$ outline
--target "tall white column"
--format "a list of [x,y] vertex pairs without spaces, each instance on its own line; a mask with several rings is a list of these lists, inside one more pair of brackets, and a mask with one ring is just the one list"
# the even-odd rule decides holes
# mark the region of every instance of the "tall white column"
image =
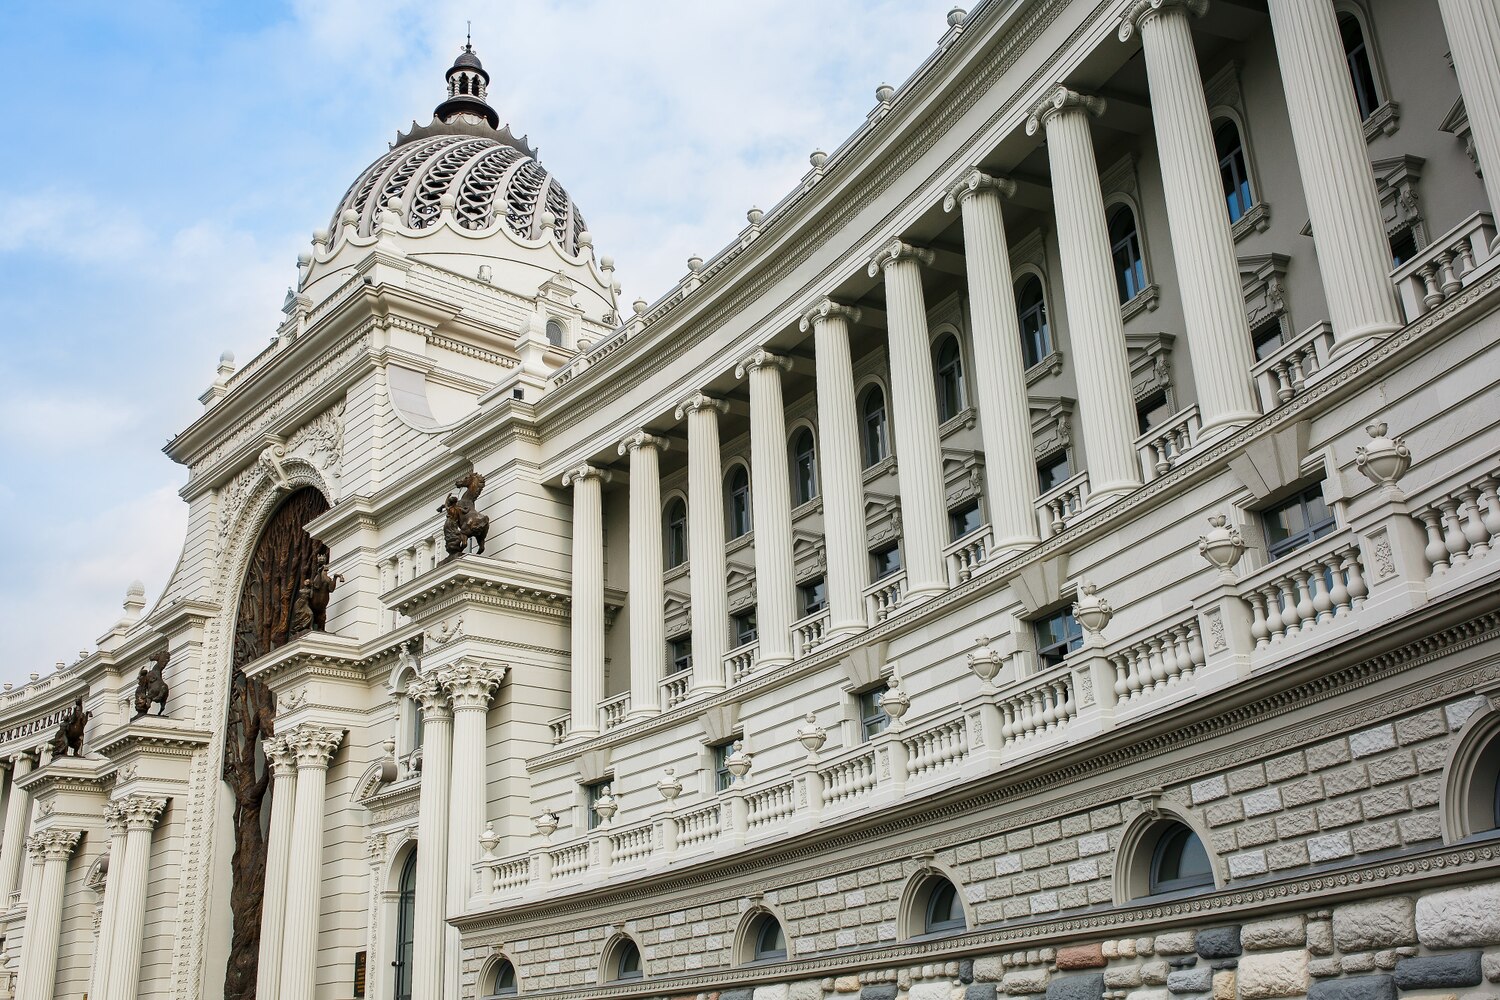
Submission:
[[1249,370],[1253,363],[1252,344],[1208,111],[1188,15],[1205,11],[1209,0],[1136,0],[1120,24],[1119,37],[1123,42],[1139,27],[1147,66],[1153,119],[1172,239],[1203,436],[1247,424],[1259,415]]
[[629,520],[630,524],[629,593],[631,717],[649,716],[660,712],[659,685],[664,672],[665,648],[663,567],[663,515],[660,485],[659,454],[669,443],[642,430],[624,439],[618,446],[618,454],[629,456]]
[[444,688],[433,677],[423,677],[412,683],[407,693],[419,703],[422,714],[422,773],[419,804],[416,885],[416,898],[414,904],[413,971],[413,997],[440,997],[445,995],[447,881],[448,832],[453,748],[453,717]]
[[1471,135],[1480,165],[1491,213],[1500,217],[1500,7],[1491,0],[1439,0],[1439,5],[1470,127]]
[[[474,890],[474,865],[480,857],[479,839],[484,829],[486,800],[485,773],[487,754],[487,712],[492,695],[504,676],[504,666],[468,661],[441,670],[436,677],[448,693],[452,709],[452,761],[449,804],[449,828],[447,866],[447,913],[454,914],[464,911]],[[460,938],[456,928],[449,927],[445,936],[445,996],[458,996],[461,967]]]
[[115,910],[117,925],[111,941],[112,957],[106,1000],[137,1000],[153,832],[167,799],[134,794],[120,801],[119,806],[126,822],[127,832],[119,884],[119,901]]
[[271,816],[262,906],[257,974],[257,993],[269,997],[279,996],[282,979],[281,957],[283,952],[289,869],[297,780],[295,751],[282,738],[274,737],[263,743],[266,758],[272,769]]
[[754,553],[756,573],[756,611],[759,640],[758,664],[770,667],[792,660],[791,622],[795,619],[789,464],[781,375],[790,365],[789,359],[760,348],[738,364],[735,378],[749,378],[751,421],[751,483],[754,525]]
[[282,958],[281,997],[285,1000],[314,1000],[325,820],[325,797],[327,768],[342,739],[342,733],[313,726],[302,726],[283,737],[297,756],[297,784],[287,879],[287,899]]
[[18,781],[32,770],[33,763],[29,756],[20,753],[13,760],[11,766],[10,792],[5,814],[3,837],[0,841],[0,908],[8,908],[10,896],[19,886],[30,814],[30,794],[18,785]]
[[908,601],[934,596],[947,588],[943,550],[947,541],[946,501],[929,331],[920,269],[934,260],[934,252],[895,240],[875,254],[867,269],[871,278],[884,270],[894,433],[901,507],[901,531]]
[[985,493],[995,552],[1015,551],[1039,541],[1035,509],[1034,450],[1020,331],[1001,200],[1014,194],[1015,183],[974,170],[947,192],[945,210],[961,209],[976,371],[973,384],[985,454]]
[[825,298],[801,318],[800,330],[813,329],[816,369],[816,392],[820,440],[817,452],[823,508],[827,573],[825,582],[829,609],[829,637],[851,634],[868,627],[862,593],[868,583],[869,569],[857,405],[854,390],[849,325],[859,320],[860,310]]
[[1303,185],[1334,336],[1335,357],[1367,341],[1377,341],[1403,325],[1389,273],[1393,261],[1384,229],[1375,183],[1338,28],[1332,0],[1268,0],[1273,34],[1285,91],[1296,159]]
[[112,969],[113,942],[119,906],[120,887],[125,855],[128,826],[126,816],[119,803],[107,802],[103,809],[106,825],[110,834],[110,842],[100,925],[94,958],[89,996],[108,999]]
[[1025,128],[1030,135],[1045,126],[1063,279],[1071,334],[1091,500],[1108,500],[1124,495],[1141,485],[1141,473],[1134,445],[1137,422],[1132,393],[1129,366],[1097,168],[1088,119],[1102,113],[1105,101],[1058,86],[1032,113]]
[[719,418],[728,408],[722,400],[698,392],[681,403],[675,410],[677,420],[687,419],[689,444],[689,572],[693,667],[692,690],[697,695],[724,688],[723,657],[727,649],[728,619],[726,581],[727,569],[725,520]]
[[571,739],[584,739],[598,734],[598,706],[604,695],[604,617],[602,485],[612,477],[607,470],[584,464],[563,476],[563,485],[573,487],[572,588],[571,613]]
[[54,997],[56,981],[63,898],[68,860],[81,839],[81,832],[55,828],[29,837],[28,844],[31,855],[40,865],[40,874],[26,914],[20,988],[17,997],[41,999]]

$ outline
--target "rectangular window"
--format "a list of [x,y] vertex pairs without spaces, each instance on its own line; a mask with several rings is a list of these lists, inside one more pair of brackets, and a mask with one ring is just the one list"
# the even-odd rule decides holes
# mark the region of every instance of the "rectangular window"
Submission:
[[1160,391],[1152,394],[1139,402],[1136,408],[1138,420],[1138,433],[1143,433],[1165,421],[1172,414],[1165,391]]
[[674,674],[692,669],[692,647],[690,634],[668,640],[669,672]]
[[871,551],[872,579],[880,579],[895,574],[901,570],[902,566],[899,545],[895,541],[881,548]]
[[1072,472],[1066,448],[1052,453],[1039,461],[1037,467],[1039,494],[1045,494],[1060,485],[1072,476]]
[[597,828],[601,822],[601,818],[597,810],[596,805],[606,790],[610,788],[611,778],[606,778],[597,782],[586,784],[585,789],[588,807],[587,812],[587,828],[591,830]]
[[1321,481],[1290,498],[1263,511],[1261,515],[1270,559],[1275,560],[1295,551],[1332,532],[1337,527],[1334,515],[1324,500]]
[[1281,318],[1277,316],[1265,321],[1255,328],[1252,333],[1253,350],[1257,361],[1263,360],[1279,350],[1284,344],[1285,340]]
[[1033,622],[1039,665],[1043,669],[1062,664],[1069,653],[1082,646],[1082,627],[1073,614],[1072,605]]
[[1392,260],[1392,267],[1398,267],[1416,256],[1418,252],[1414,230],[1410,225],[1389,237],[1389,242]]
[[860,712],[861,742],[867,742],[875,736],[889,727],[890,720],[880,703],[881,698],[887,689],[884,684],[858,693],[857,698]]
[[713,757],[716,790],[721,791],[728,789],[733,781],[733,776],[727,764],[727,760],[736,738],[711,746]]
[[979,505],[978,500],[974,500],[963,506],[949,511],[950,541],[955,541],[977,530],[981,525]]
[[798,603],[800,616],[806,616],[822,610],[827,606],[827,602],[825,578],[820,576],[798,585]]
[[734,644],[736,648],[758,640],[756,612],[753,607],[732,616],[731,621]]

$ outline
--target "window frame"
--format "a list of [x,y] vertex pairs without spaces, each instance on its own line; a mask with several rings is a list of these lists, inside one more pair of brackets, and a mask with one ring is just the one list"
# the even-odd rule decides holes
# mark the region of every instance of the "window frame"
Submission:
[[[797,583],[797,596],[799,613],[798,617],[803,618],[822,611],[828,608],[828,601],[826,575],[820,574]],[[816,588],[821,590],[821,597],[809,601],[808,591]]]
[[[899,539],[893,539],[887,543],[869,550],[870,562],[870,578],[872,583],[876,581],[896,575],[904,570],[904,562],[901,551]],[[880,561],[883,557],[894,554],[894,563],[882,573],[880,569]]]
[[[979,499],[976,497],[947,511],[949,524],[950,544],[964,538],[983,527],[984,523],[983,513]],[[974,523],[972,527],[963,527],[964,521],[960,521],[960,517],[968,514],[972,511]]]
[[584,792],[585,826],[587,831],[592,831],[601,827],[604,822],[598,814],[595,807],[598,800],[603,797],[603,790],[612,788],[614,780],[613,775],[609,775],[595,781],[582,783]]
[[[1258,202],[1255,185],[1251,176],[1244,132],[1237,120],[1229,115],[1221,114],[1211,120],[1211,129],[1229,221],[1233,225],[1246,216]],[[1227,153],[1220,151],[1220,133],[1224,128],[1233,129],[1235,144]],[[1236,214],[1235,205],[1243,191],[1243,203]],[[1232,186],[1228,183],[1232,178]]]
[[[1215,887],[1212,859],[1200,835],[1188,825],[1172,819],[1155,839],[1152,846],[1147,877],[1147,896],[1151,897],[1168,894]],[[1181,872],[1181,862],[1189,845],[1195,841],[1198,849],[1205,861],[1204,872],[1186,876],[1180,875],[1163,879],[1161,872],[1170,845],[1177,839],[1183,839],[1182,847],[1177,851],[1178,866],[1177,871]]]
[[[957,332],[950,330],[943,330],[934,337],[931,343],[931,352],[936,410],[940,424],[956,418],[967,408],[963,347]],[[950,347],[952,354],[944,360]]]
[[890,728],[891,719],[879,702],[889,687],[885,682],[852,692],[860,744],[868,743]]
[[[665,570],[672,570],[687,563],[690,555],[688,536],[688,513],[686,500],[679,496],[670,496],[664,506],[663,513],[663,561]],[[680,519],[674,516],[679,509],[681,513]]]
[[734,745],[742,740],[742,735],[736,734],[725,740],[715,743],[709,744],[714,778],[713,793],[727,791],[733,784],[733,773],[728,769],[727,759]]
[[[817,439],[810,426],[800,425],[792,430],[788,443],[788,452],[791,496],[793,508],[808,503],[820,496],[820,487],[817,457]],[[799,447],[805,440],[806,450]]]
[[[731,638],[734,642],[732,649],[737,649],[758,641],[758,621],[756,613],[756,605],[751,604],[746,608],[731,614],[730,619]],[[748,623],[748,628],[742,628],[743,623]],[[741,635],[748,635],[748,638],[741,639]]]
[[[1027,371],[1038,366],[1054,352],[1051,333],[1045,283],[1040,274],[1029,271],[1020,274],[1016,279],[1013,291],[1024,366]],[[1023,306],[1024,293],[1034,283],[1038,291],[1035,303]],[[1027,330],[1027,320],[1034,315],[1040,322],[1033,332]]]
[[[724,478],[724,494],[727,540],[732,541],[750,534],[754,528],[753,511],[752,482],[749,469],[745,463],[736,461],[726,471]],[[738,485],[743,476],[743,486]]]
[[[968,930],[967,919],[964,913],[962,899],[957,886],[946,877],[934,876],[930,879],[930,886],[926,891],[923,922],[923,934],[942,934]],[[949,894],[948,916],[938,919],[934,917],[937,906],[943,894]],[[952,911],[955,907],[958,911],[958,917],[952,917]]]
[[[883,385],[877,381],[872,381],[862,389],[859,398],[860,441],[862,468],[869,469],[892,455],[888,396]],[[872,411],[869,401],[878,394],[879,399],[878,410]],[[872,449],[872,444],[878,444],[878,456]]]
[[[397,906],[395,960],[391,962],[393,975],[392,994],[395,1000],[412,1000],[414,983],[416,874],[417,854],[414,848],[403,863],[397,884]],[[402,992],[404,974],[406,991]]]
[[[608,977],[605,983],[623,983],[634,982],[647,978],[643,955],[639,946],[631,937],[620,936],[611,946],[607,964]],[[627,958],[634,956],[636,969],[632,972],[625,972],[623,968]]]
[[[1336,28],[1358,115],[1362,124],[1369,121],[1389,100],[1378,66],[1368,19],[1363,10],[1351,4],[1338,4],[1335,8]],[[1351,47],[1345,35],[1345,23],[1352,23],[1358,32],[1358,43]],[[1358,79],[1359,68],[1356,61],[1362,58],[1367,81]],[[1367,82],[1369,94],[1361,96]]]
[[[1037,496],[1042,496],[1056,489],[1075,475],[1072,465],[1070,450],[1066,447],[1062,447],[1044,455],[1035,462],[1035,466],[1037,478]],[[1060,463],[1065,467],[1066,474],[1056,479],[1049,485],[1043,486],[1043,468],[1051,468]]]
[[[1083,627],[1074,614],[1074,604],[1070,603],[1039,615],[1031,620],[1038,670],[1046,670],[1064,664],[1068,656],[1083,646]],[[1050,630],[1043,630],[1051,623],[1061,620],[1063,624],[1061,639],[1051,639]]]
[[[566,343],[567,327],[562,321],[554,317],[549,317],[544,327],[545,335],[548,344],[555,347],[562,347]],[[554,329],[556,333],[554,338]]]
[[[1125,305],[1147,290],[1150,282],[1145,263],[1144,248],[1138,212],[1132,204],[1122,199],[1110,204],[1106,209],[1106,228],[1120,305]],[[1115,221],[1123,213],[1128,213],[1131,223],[1130,231],[1117,237],[1115,233]],[[1129,269],[1120,267],[1120,255],[1122,251],[1132,255]],[[1139,285],[1132,288],[1126,277],[1128,272]]]
[[690,631],[667,639],[668,676],[675,676],[679,674],[690,672],[693,668],[692,637]]
[[[1314,481],[1306,482],[1281,499],[1257,511],[1265,543],[1268,563],[1293,554],[1338,530],[1338,521],[1335,505],[1329,502],[1323,488],[1327,477],[1319,477]],[[1303,528],[1273,542],[1271,527],[1273,516],[1294,506],[1299,508]],[[1307,503],[1314,494],[1327,512],[1327,518],[1313,522]]]
[[[751,929],[750,961],[754,963],[780,961],[784,961],[788,958],[790,951],[784,928],[774,914],[766,911],[757,916]],[[779,949],[764,947],[768,934],[773,928],[782,945]]]
[[[490,998],[517,996],[519,992],[519,977],[514,963],[508,958],[502,956],[490,972],[491,991],[486,995],[486,1000]],[[511,985],[507,987],[501,985],[501,976],[507,969],[510,973]]]

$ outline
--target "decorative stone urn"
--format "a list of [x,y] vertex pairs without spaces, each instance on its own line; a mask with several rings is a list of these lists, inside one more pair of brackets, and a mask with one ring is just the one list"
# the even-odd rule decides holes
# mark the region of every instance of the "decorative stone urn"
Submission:
[[500,840],[499,835],[494,831],[492,823],[486,825],[479,839],[484,859],[494,859],[494,851]]
[[618,804],[612,793],[612,786],[606,784],[601,790],[600,796],[593,804],[593,808],[602,825],[608,825],[618,810]]
[[554,813],[547,811],[534,818],[534,824],[538,832],[544,839],[549,837],[559,827],[559,817]]
[[1397,480],[1411,467],[1411,452],[1400,437],[1387,437],[1387,423],[1376,421],[1365,427],[1371,438],[1369,444],[1355,448],[1355,463],[1359,470],[1375,484],[1389,490],[1397,488]]
[[899,677],[893,674],[888,681],[888,690],[880,697],[879,702],[881,708],[892,721],[893,726],[899,728],[900,721],[910,707],[910,699],[901,688]]
[[1107,601],[1097,595],[1097,587],[1085,578],[1080,582],[1079,593],[1074,605],[1073,615],[1091,637],[1097,639],[1112,618],[1113,610]]
[[662,797],[669,805],[675,801],[682,789],[681,781],[675,777],[675,769],[669,765],[663,769],[663,777],[657,784],[657,788]]
[[1004,663],[1004,656],[990,646],[990,637],[981,636],[976,638],[977,650],[967,655],[967,663],[972,672],[988,685],[994,681]]
[[821,726],[817,725],[815,713],[808,712],[805,717],[805,725],[797,732],[797,738],[807,751],[809,759],[815,759],[819,751],[825,743],[827,739],[826,731]]
[[750,769],[752,762],[752,755],[745,750],[742,741],[735,741],[726,757],[725,763],[735,782],[740,783]]
[[1220,514],[1215,514],[1208,517],[1211,529],[1207,534],[1200,536],[1198,550],[1201,556],[1219,570],[1221,576],[1229,580],[1233,579],[1233,569],[1246,550],[1244,539],[1236,528],[1228,526],[1227,516]]

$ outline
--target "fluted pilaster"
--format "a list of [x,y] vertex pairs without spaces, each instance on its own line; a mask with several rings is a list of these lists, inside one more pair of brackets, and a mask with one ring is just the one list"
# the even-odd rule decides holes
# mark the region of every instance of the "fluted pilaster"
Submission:
[[563,476],[563,485],[573,487],[573,531],[571,628],[572,650],[571,683],[571,736],[577,740],[598,734],[598,705],[604,693],[604,616],[602,486],[611,478],[609,471],[584,464]]
[[742,360],[736,368],[736,378],[749,378],[751,421],[751,484],[755,534],[756,606],[760,663],[769,667],[792,659],[791,625],[794,616],[789,464],[781,376],[791,365],[787,358],[761,349]]
[[932,264],[934,253],[894,239],[875,254],[867,269],[870,278],[884,272],[892,395],[892,423],[896,448],[904,562],[908,601],[932,596],[947,588],[943,549],[946,542],[946,504],[927,313],[921,279],[921,266]]
[[1483,179],[1491,213],[1500,217],[1500,7],[1491,0],[1439,0],[1439,6],[1464,102],[1472,139],[1483,174]]
[[1202,14],[1208,0],[1137,0],[1120,25],[1121,41],[1140,30],[1148,73],[1154,126],[1163,175],[1170,179],[1164,189],[1203,435],[1247,424],[1259,415],[1249,369],[1253,365],[1252,345],[1209,115],[1189,21],[1189,12]]
[[689,444],[689,508],[688,512],[693,669],[692,692],[707,693],[724,688],[722,659],[727,649],[726,536],[719,425],[719,416],[728,409],[724,401],[699,392],[683,401],[674,412],[677,419],[687,419]]
[[862,593],[868,582],[868,559],[860,444],[848,325],[859,320],[860,310],[825,298],[801,318],[801,331],[813,330],[816,368],[816,391],[820,437],[818,459],[823,506],[830,636],[848,634],[867,627]]
[[297,782],[287,880],[287,899],[282,962],[281,995],[285,1000],[314,1000],[324,828],[327,769],[342,740],[342,732],[303,725],[282,737],[296,758]]
[[39,867],[37,882],[27,910],[19,997],[51,998],[55,992],[63,898],[68,860],[82,838],[82,832],[54,828],[31,836],[27,842],[29,852]]
[[3,837],[0,841],[0,907],[8,906],[10,896],[19,886],[23,860],[26,854],[25,846],[30,813],[30,794],[15,783],[31,771],[32,763],[30,756],[22,754],[15,757],[11,765],[10,791],[5,814]]
[[660,711],[659,695],[665,652],[663,565],[663,514],[661,502],[659,454],[669,446],[667,441],[641,430],[624,439],[618,446],[618,455],[629,455],[629,516],[630,530],[629,581],[630,664],[631,716],[636,717],[653,715]]
[[106,828],[109,832],[110,842],[99,933],[97,940],[90,986],[90,996],[108,1000],[112,967],[113,942],[119,905],[121,875],[123,870],[128,828],[125,815],[119,804],[111,800],[103,808]]
[[1372,169],[1331,0],[1268,0],[1273,32],[1286,98],[1294,148],[1310,215],[1319,268],[1333,328],[1335,357],[1367,341],[1381,339],[1402,325],[1390,274],[1391,260]]
[[1126,494],[1141,484],[1141,474],[1134,446],[1136,420],[1126,348],[1097,167],[1091,140],[1089,118],[1103,113],[1104,100],[1059,86],[1034,109],[1027,123],[1028,135],[1045,128],[1053,191],[1062,271],[1072,337],[1082,432],[1092,500],[1106,500]]
[[153,831],[168,801],[164,798],[141,795],[132,795],[117,802],[127,828],[119,884],[119,900],[114,912],[117,923],[111,944],[112,956],[106,1000],[137,1000]]
[[258,994],[270,997],[279,996],[282,980],[281,957],[284,944],[285,915],[297,778],[295,752],[278,736],[263,742],[264,753],[272,770],[271,817],[261,917],[257,985]]
[[448,928],[446,921],[450,794],[453,751],[453,716],[444,687],[431,676],[413,681],[407,694],[418,702],[422,715],[422,772],[419,805],[416,885],[413,945],[413,997],[443,996],[446,985],[446,944]]
[[950,189],[944,203],[945,210],[961,209],[976,371],[972,382],[985,454],[985,490],[995,552],[1023,548],[1038,541],[1034,480],[1029,473],[1034,466],[1034,452],[1020,332],[1001,199],[1014,195],[1015,183],[974,170]]

